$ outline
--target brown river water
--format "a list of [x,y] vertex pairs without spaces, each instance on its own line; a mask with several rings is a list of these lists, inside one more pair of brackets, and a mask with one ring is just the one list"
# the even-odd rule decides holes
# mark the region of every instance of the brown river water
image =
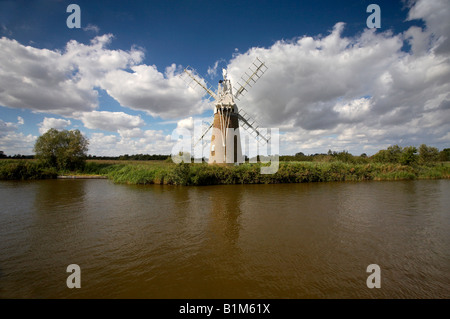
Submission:
[[[26,182],[0,182],[0,298],[307,298],[450,298],[450,180],[422,180],[416,181],[255,185],[235,185],[192,187],[151,185],[147,186],[116,185],[107,180],[43,180]],[[65,270],[69,264],[79,264],[81,288],[68,289],[65,281],[70,274]],[[366,267],[376,263],[380,268],[381,288],[368,289],[366,282],[369,274]]]

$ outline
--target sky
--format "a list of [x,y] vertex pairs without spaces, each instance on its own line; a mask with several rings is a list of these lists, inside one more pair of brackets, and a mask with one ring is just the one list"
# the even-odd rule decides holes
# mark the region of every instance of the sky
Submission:
[[[189,89],[179,76],[185,67],[190,66],[215,88],[222,77],[222,68],[226,68],[233,84],[258,56],[269,69],[237,104],[256,120],[262,128],[279,128],[280,155],[325,153],[329,150],[371,155],[394,144],[405,146],[425,144],[442,149],[450,146],[450,0],[386,1],[286,1],[187,1],[170,0],[150,1],[0,0],[0,150],[8,155],[33,153],[33,146],[37,138],[51,128],[80,130],[89,140],[89,155],[116,156],[124,154],[170,154],[175,143],[171,136],[176,127],[192,130],[195,121],[212,122],[213,106],[199,91]],[[366,10],[372,2],[380,7],[380,28],[369,28],[365,20],[373,13]],[[66,21],[73,11],[66,9],[71,3],[80,6],[80,28],[69,28]]]

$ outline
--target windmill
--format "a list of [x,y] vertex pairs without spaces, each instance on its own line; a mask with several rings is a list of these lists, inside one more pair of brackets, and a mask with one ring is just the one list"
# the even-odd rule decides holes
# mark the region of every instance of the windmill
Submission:
[[242,163],[242,151],[239,131],[239,127],[243,128],[259,143],[268,143],[270,138],[260,132],[258,123],[253,119],[244,111],[242,107],[238,107],[235,101],[240,99],[256,82],[267,70],[267,66],[257,57],[245,73],[241,77],[234,87],[232,86],[226,68],[222,70],[223,79],[219,81],[217,92],[213,91],[212,86],[199,76],[196,71],[189,67],[185,68],[181,76],[190,87],[194,89],[200,88],[214,106],[214,114],[213,121],[201,135],[199,139],[194,145],[194,147],[202,140],[212,127],[212,129],[209,164]]

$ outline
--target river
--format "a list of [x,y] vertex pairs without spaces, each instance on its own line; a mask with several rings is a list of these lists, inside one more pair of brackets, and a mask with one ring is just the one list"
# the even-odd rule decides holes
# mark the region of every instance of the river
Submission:
[[[322,183],[264,185],[233,185],[194,187],[160,185],[138,186],[114,184],[107,180],[40,180],[42,181],[0,182],[0,298],[450,298],[450,180],[419,180],[415,181]],[[81,270],[81,288],[68,289],[65,281],[70,274],[65,270],[69,264],[78,264]],[[381,287],[369,289],[365,281],[371,274],[366,269],[371,263],[380,266]]]

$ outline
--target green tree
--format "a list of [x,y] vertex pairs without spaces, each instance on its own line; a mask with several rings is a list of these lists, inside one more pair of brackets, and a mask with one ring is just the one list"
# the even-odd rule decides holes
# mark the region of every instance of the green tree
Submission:
[[387,148],[387,157],[388,162],[393,163],[397,163],[400,161],[400,157],[402,152],[402,148],[401,147],[397,145],[394,145]]
[[416,152],[417,154],[417,148],[413,146],[408,146],[410,147],[404,147],[400,156],[400,163],[403,165],[411,165],[417,162],[417,157]]
[[419,162],[422,164],[429,164],[437,162],[439,159],[439,151],[438,149],[434,147],[430,147],[424,144],[422,144],[419,148]]
[[381,150],[374,155],[372,157],[375,162],[388,163],[399,163],[402,152],[402,148],[398,145],[388,146],[387,150]]
[[387,150],[381,150],[379,151],[371,157],[374,162],[385,163],[387,162]]
[[52,128],[37,139],[34,147],[34,151],[36,154],[36,158],[42,161],[45,165],[56,168],[59,170],[73,170],[83,168],[85,163],[89,141],[83,136],[79,130],[65,130],[59,131],[53,128]]
[[348,163],[351,163],[355,160],[354,159],[353,155],[349,153],[350,152],[344,150],[344,151],[332,154],[338,161],[340,161]]
[[439,154],[439,160],[443,162],[448,161],[450,161],[450,148],[446,148],[442,150]]

